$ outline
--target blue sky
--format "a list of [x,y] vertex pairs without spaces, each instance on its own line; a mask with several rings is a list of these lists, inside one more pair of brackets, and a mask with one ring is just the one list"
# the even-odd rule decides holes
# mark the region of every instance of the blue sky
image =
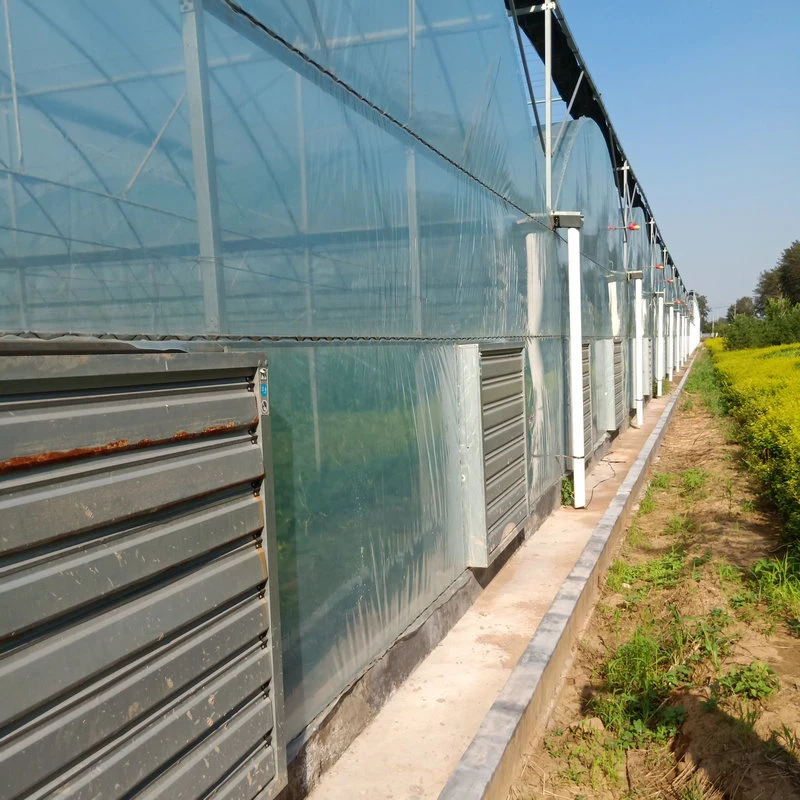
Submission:
[[738,297],[751,293],[761,270],[773,267],[785,247],[800,236],[800,0],[756,2],[741,0],[560,0],[559,4],[574,35],[687,286],[708,296],[711,307],[726,306]]

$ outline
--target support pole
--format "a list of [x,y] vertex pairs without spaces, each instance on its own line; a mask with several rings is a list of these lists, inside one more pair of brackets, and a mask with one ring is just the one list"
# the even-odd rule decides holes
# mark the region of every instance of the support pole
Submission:
[[187,96],[189,100],[191,137],[198,225],[199,252],[204,303],[205,332],[214,334],[223,332],[225,314],[224,303],[224,280],[216,172],[210,102],[203,4],[204,0],[181,0],[182,26]]
[[[302,76],[295,74],[295,85],[296,116],[299,159],[301,207],[301,228],[303,235],[307,238],[309,234],[308,192],[306,140],[305,136]],[[311,343],[307,348],[310,393],[317,474],[321,474],[321,440],[319,415],[318,382],[316,359],[316,345]],[[304,246],[304,265],[306,328],[307,335],[313,335],[315,331],[313,292],[314,279],[312,269],[310,247]]]
[[656,359],[657,369],[657,397],[663,396],[663,378],[665,373],[664,332],[664,300],[663,293],[659,293],[657,301],[657,355]]
[[673,352],[673,360],[672,369],[675,374],[680,370],[680,337],[679,328],[680,316],[674,306],[672,309],[674,317],[673,327],[672,328],[674,333]]
[[545,2],[544,9],[545,59],[545,72],[544,76],[545,84],[545,152],[546,206],[548,211],[552,211],[553,207],[552,188],[552,24],[553,2]]
[[25,170],[18,96],[18,90],[14,57],[13,39],[9,4],[9,0],[3,0],[4,17],[7,41],[8,65],[8,70],[11,87],[12,108],[14,117],[17,152],[17,167],[21,172]]
[[683,363],[685,364],[688,360],[688,314],[684,310],[683,315]]
[[635,319],[634,382],[637,426],[641,427],[643,423],[644,391],[644,383],[643,334],[643,280],[638,276],[635,280]]
[[674,347],[675,337],[674,333],[675,329],[674,325],[675,323],[674,307],[670,303],[669,310],[669,322],[668,345],[667,351],[668,361],[667,376],[669,381],[672,381],[674,365]]
[[570,408],[571,452],[573,462],[574,504],[575,508],[583,508],[586,504],[585,466],[585,447],[583,425],[582,331],[581,312],[580,239],[580,230],[576,228],[569,228],[567,234],[568,260],[569,356],[569,386]]

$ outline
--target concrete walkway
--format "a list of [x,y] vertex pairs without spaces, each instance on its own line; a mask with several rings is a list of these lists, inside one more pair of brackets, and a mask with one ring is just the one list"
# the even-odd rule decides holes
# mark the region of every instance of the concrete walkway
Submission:
[[311,800],[350,800],[362,797],[374,800],[436,800],[497,697],[614,496],[667,405],[668,397],[651,400],[646,409],[644,427],[629,429],[615,440],[610,450],[587,477],[588,509],[560,508],[547,519],[536,533],[519,549],[450,632],[410,676],[336,764],[326,773],[310,796]]

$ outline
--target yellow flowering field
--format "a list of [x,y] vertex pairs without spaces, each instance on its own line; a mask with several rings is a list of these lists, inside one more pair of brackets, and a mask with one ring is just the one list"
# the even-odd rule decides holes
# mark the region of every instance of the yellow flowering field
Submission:
[[707,343],[712,353],[730,412],[740,425],[740,434],[749,466],[762,481],[769,494],[787,517],[789,537],[800,542],[800,343],[765,348],[725,351],[723,340],[711,340]]

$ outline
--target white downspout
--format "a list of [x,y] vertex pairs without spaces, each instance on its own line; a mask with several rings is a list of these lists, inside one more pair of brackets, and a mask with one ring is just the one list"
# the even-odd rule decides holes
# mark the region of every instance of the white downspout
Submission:
[[668,380],[671,382],[673,378],[674,362],[674,308],[671,304],[669,310],[669,326],[668,347],[667,351],[668,359],[668,367],[667,372]]
[[568,259],[568,298],[569,332],[568,348],[569,356],[569,387],[571,450],[573,464],[574,504],[575,508],[584,508],[586,503],[585,462],[585,449],[583,425],[582,331],[581,310],[580,239],[580,229],[570,227],[567,231]]
[[643,354],[643,281],[641,277],[637,277],[634,282],[635,286],[635,333],[634,366],[635,379],[634,383],[637,426],[641,427],[643,423],[644,391],[644,378],[643,371],[644,367]]
[[657,397],[663,396],[663,379],[665,371],[664,344],[664,299],[663,294],[659,294],[657,305],[657,356],[656,360],[657,366]]

